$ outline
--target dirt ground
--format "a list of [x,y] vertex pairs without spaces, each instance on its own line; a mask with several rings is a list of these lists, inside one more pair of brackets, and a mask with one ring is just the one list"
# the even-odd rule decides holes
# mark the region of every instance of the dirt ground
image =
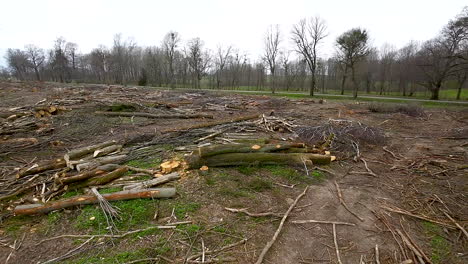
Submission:
[[[15,205],[33,202],[32,193],[27,193],[9,200],[1,200],[0,245],[0,262],[5,263],[41,263],[66,254],[71,255],[58,263],[255,263],[260,253],[277,229],[282,216],[307,185],[308,191],[291,212],[278,238],[266,255],[265,263],[468,263],[468,237],[461,231],[468,223],[468,172],[468,108],[424,108],[424,114],[414,115],[397,110],[371,111],[368,103],[349,101],[319,101],[315,99],[301,99],[182,90],[166,90],[137,87],[42,83],[0,83],[0,121],[5,132],[12,114],[32,110],[35,106],[45,103],[64,106],[66,110],[55,115],[36,118],[37,128],[0,134],[0,196],[8,194],[13,185],[16,171],[37,162],[61,158],[68,150],[113,139],[123,142],[130,149],[137,145],[151,145],[155,150],[130,162],[145,167],[156,167],[165,159],[182,158],[196,146],[193,141],[217,131],[216,127],[202,129],[187,129],[193,125],[226,120],[253,114],[278,117],[297,127],[314,127],[338,120],[366,125],[382,132],[385,138],[377,142],[361,142],[357,148],[329,149],[338,158],[332,164],[315,169],[298,166],[249,166],[210,168],[205,174],[198,170],[189,171],[177,182],[167,184],[176,187],[178,195],[171,199],[143,201],[139,204],[120,202],[121,209],[132,206],[130,218],[122,225],[121,232],[179,221],[191,221],[190,225],[110,239],[101,236],[93,239],[75,237],[61,238],[41,242],[45,239],[67,234],[79,235],[90,234],[99,236],[107,232],[97,223],[99,210],[93,205],[70,208],[46,215],[26,216],[13,216],[10,211]],[[236,137],[277,140],[300,141],[294,134],[284,130],[274,131],[262,130],[246,121],[229,126],[223,136],[226,143]],[[94,114],[121,105],[131,105],[141,111],[159,114],[211,114],[214,119],[156,119],[104,116]],[[227,211],[225,208],[246,208],[250,213],[273,212],[278,216],[258,217]],[[300,220],[339,221],[350,225],[322,223],[293,223]],[[11,139],[30,137],[38,140],[31,143],[9,144]],[[206,261],[189,256],[206,253]],[[219,137],[210,143],[222,143]],[[245,239],[245,243],[234,244]]]

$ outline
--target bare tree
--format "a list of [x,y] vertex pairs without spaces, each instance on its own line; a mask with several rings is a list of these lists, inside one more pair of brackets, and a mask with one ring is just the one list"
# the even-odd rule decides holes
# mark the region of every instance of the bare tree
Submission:
[[221,80],[223,73],[225,67],[231,55],[232,46],[229,46],[224,50],[220,45],[217,50],[215,62],[216,70],[216,85],[219,90],[222,81]]
[[310,94],[312,97],[314,94],[314,90],[316,86],[316,75],[318,51],[318,46],[327,35],[327,29],[325,21],[319,17],[314,17],[309,20],[303,19],[299,21],[299,23],[293,26],[292,35],[292,39],[295,44],[295,48],[296,52],[302,55],[308,66],[311,73]]
[[387,84],[387,80],[391,78],[392,70],[397,54],[397,52],[394,46],[390,44],[386,43],[381,47],[380,52],[380,87],[379,94],[381,95],[385,92]]
[[21,80],[25,80],[28,70],[30,66],[28,59],[27,54],[19,49],[8,49],[5,58],[7,61],[8,65],[12,72],[15,77]]
[[202,49],[204,45],[200,38],[194,38],[189,41],[187,46],[186,55],[189,61],[189,65],[192,73],[192,77],[196,88],[200,88],[200,82],[202,78],[206,73],[211,59],[208,51]]
[[270,26],[266,34],[264,41],[264,52],[263,59],[266,63],[270,72],[271,76],[271,87],[272,93],[275,93],[275,71],[277,63],[277,58],[279,50],[280,38],[280,33],[279,24],[274,26]]
[[357,63],[363,60],[367,55],[369,51],[369,47],[368,42],[369,38],[368,33],[365,29],[354,28],[350,30],[345,32],[337,38],[336,43],[338,49],[337,52],[338,57],[343,64],[344,64],[346,68],[351,70],[351,76],[354,88],[353,97],[357,99],[358,89],[359,87],[356,81],[355,75],[355,71]]
[[29,61],[30,67],[32,67],[34,71],[36,78],[37,82],[41,80],[39,69],[44,62],[45,60],[44,50],[32,44],[30,44],[25,46],[26,53]]
[[180,37],[178,32],[173,31],[169,31],[165,36],[162,44],[166,60],[168,65],[169,79],[169,83],[171,88],[175,88],[175,84],[174,65],[176,50],[180,41]]

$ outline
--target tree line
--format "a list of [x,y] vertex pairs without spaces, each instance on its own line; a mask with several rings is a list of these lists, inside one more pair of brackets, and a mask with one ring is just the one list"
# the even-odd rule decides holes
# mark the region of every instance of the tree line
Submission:
[[431,99],[439,99],[440,90],[444,88],[456,89],[458,100],[468,77],[468,6],[461,13],[449,21],[435,38],[422,42],[410,41],[399,50],[388,43],[379,48],[371,46],[369,33],[366,29],[353,28],[341,34],[335,41],[335,53],[329,58],[320,57],[323,41],[328,37],[327,22],[319,17],[304,18],[294,25],[288,35],[282,33],[278,25],[273,25],[268,28],[264,37],[264,49],[260,59],[252,60],[247,54],[232,46],[218,46],[216,50],[209,50],[199,37],[184,42],[177,31],[169,31],[164,37],[160,45],[145,47],[139,46],[132,38],[124,39],[120,33],[114,36],[113,45],[109,48],[101,45],[87,53],[80,53],[76,43],[68,42],[62,37],[56,39],[51,49],[45,50],[32,44],[27,45],[22,49],[8,49],[5,57],[9,68],[0,69],[0,77],[14,77],[21,80],[118,84],[133,84],[175,88],[180,87],[219,89],[243,89],[260,90],[307,91],[312,95],[316,92],[326,93],[335,92],[342,94],[350,91],[356,98],[359,92],[411,96],[420,91],[429,92]]

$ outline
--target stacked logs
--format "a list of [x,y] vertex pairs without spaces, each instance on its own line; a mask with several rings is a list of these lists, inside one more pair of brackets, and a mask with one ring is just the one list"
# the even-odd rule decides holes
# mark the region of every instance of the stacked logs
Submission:
[[59,114],[59,113],[67,110],[67,108],[63,106],[56,106],[52,105],[50,106],[36,107],[33,113],[36,118],[48,117],[52,115],[56,115]]
[[336,158],[329,153],[315,148],[311,148],[302,143],[280,143],[276,144],[232,144],[208,146],[199,148],[195,151],[187,158],[187,162],[190,168],[195,169],[204,166],[212,167],[229,166],[254,165],[290,165],[313,164],[317,165],[328,164]]

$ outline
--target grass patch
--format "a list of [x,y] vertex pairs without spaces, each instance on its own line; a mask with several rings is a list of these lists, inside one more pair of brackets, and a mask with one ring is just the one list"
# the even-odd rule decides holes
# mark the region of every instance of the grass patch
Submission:
[[177,226],[177,229],[183,231],[189,235],[190,236],[192,236],[199,232],[202,228],[200,225],[192,224],[188,224],[190,225],[181,225]]
[[266,179],[259,177],[255,177],[247,183],[246,187],[251,190],[259,192],[267,190],[272,189],[273,185],[272,181],[268,179]]
[[201,204],[199,203],[191,202],[185,203],[181,202],[174,205],[174,214],[175,214],[177,218],[182,219],[180,218],[185,218],[188,213],[192,213],[197,211],[197,210],[201,208]]
[[431,255],[431,259],[434,264],[440,264],[445,263],[446,258],[450,255],[451,247],[449,243],[445,238],[440,235],[443,232],[441,228],[435,224],[428,222],[423,222],[423,226],[426,234],[430,237]]
[[325,175],[321,172],[316,170],[312,172],[311,175],[316,181],[320,182],[324,180],[325,179]]
[[110,106],[108,110],[112,112],[134,112],[136,109],[137,108],[131,105],[121,104],[115,104],[111,106]]
[[87,256],[65,262],[65,263],[70,264],[107,264],[122,263],[126,263],[131,261],[150,257],[150,253],[152,249],[140,249],[133,251],[127,251],[114,254],[111,252],[102,253],[96,256]]
[[405,104],[401,104],[381,103],[373,102],[368,105],[368,110],[372,112],[381,113],[401,113],[405,114],[409,116],[417,117],[421,117],[426,116],[424,110],[420,105],[412,103]]
[[272,165],[263,167],[267,170],[274,176],[283,178],[291,182],[306,182],[310,179],[307,176],[299,173],[295,169],[285,166],[275,165]]
[[132,160],[127,162],[126,165],[133,167],[141,168],[144,169],[148,169],[158,167],[161,163],[161,159],[157,158],[152,158],[154,159],[144,159]]
[[[118,229],[122,231],[128,230],[132,228],[144,226],[151,221],[155,210],[155,201],[150,199],[133,199],[135,200],[118,201],[112,204],[120,209],[122,220],[118,221],[114,221]],[[105,216],[99,206],[93,205],[89,205],[84,207],[75,222],[75,227],[79,229],[92,229],[92,232],[99,234],[107,233],[107,224]]]
[[108,188],[100,189],[99,192],[101,194],[105,194],[117,192],[122,190],[122,188],[120,187],[111,187],[113,188]]
[[258,171],[258,167],[254,166],[238,166],[237,169],[238,172],[243,174],[246,175],[251,175]]
[[69,198],[83,194],[83,192],[79,190],[70,190],[72,191],[68,191],[61,196],[63,198]]
[[235,198],[246,197],[250,197],[251,195],[251,194],[244,190],[238,188],[226,187],[222,187],[218,192],[220,195],[225,196],[229,196]]
[[47,223],[50,225],[54,225],[61,219],[62,215],[63,214],[59,211],[55,211],[50,213],[47,215]]

